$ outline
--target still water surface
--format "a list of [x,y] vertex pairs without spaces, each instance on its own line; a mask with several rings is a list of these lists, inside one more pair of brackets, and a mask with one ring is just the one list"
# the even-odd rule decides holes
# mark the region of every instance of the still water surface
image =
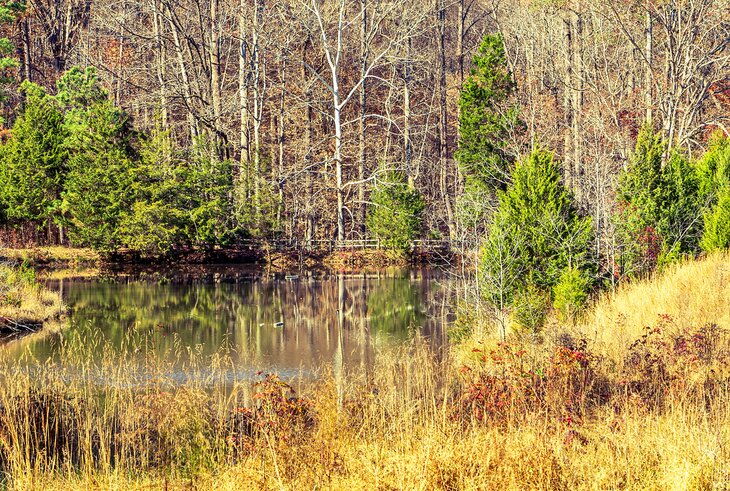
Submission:
[[50,286],[59,291],[69,309],[68,324],[57,334],[33,337],[7,344],[2,349],[9,356],[29,356],[36,361],[53,360],[58,354],[62,340],[89,336],[88,345],[98,347],[99,355],[107,341],[118,349],[138,350],[161,359],[179,360],[192,351],[205,357],[224,350],[230,353],[238,371],[274,371],[284,375],[307,375],[323,365],[369,367],[380,352],[419,336],[436,351],[444,346],[449,315],[449,279],[437,270],[390,270],[373,273],[344,274],[302,273],[271,275],[230,266],[205,268],[194,273],[169,271],[151,276],[136,275],[91,279],[67,279],[50,282]]

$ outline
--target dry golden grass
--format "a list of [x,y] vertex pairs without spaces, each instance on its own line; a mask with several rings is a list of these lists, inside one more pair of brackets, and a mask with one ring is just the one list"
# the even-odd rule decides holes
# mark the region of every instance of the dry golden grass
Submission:
[[[80,268],[54,269],[43,270],[41,274],[42,279],[47,280],[63,280],[71,278],[74,279],[97,279],[102,273],[101,269],[95,268],[78,267]],[[124,275],[118,272],[116,276],[122,277]]]
[[6,265],[0,265],[0,328],[21,329],[41,324],[48,320],[59,317],[63,311],[62,303],[58,294],[43,287],[36,281],[36,273],[28,267],[17,267]]
[[[120,353],[109,348],[101,361],[90,356],[94,336],[68,340],[58,362],[46,364],[31,375],[19,361],[0,361],[0,462],[8,489],[180,489],[489,490],[493,489],[596,490],[705,490],[730,488],[730,400],[727,339],[708,339],[706,331],[691,331],[697,344],[677,350],[676,339],[660,331],[633,354],[652,355],[661,372],[624,356],[629,350],[622,343],[608,358],[594,352],[591,345],[573,349],[552,345],[526,346],[510,339],[510,350],[527,349],[527,355],[487,354],[498,346],[484,338],[473,370],[464,372],[448,357],[440,359],[418,342],[380,355],[371,370],[351,373],[327,372],[317,384],[309,385],[291,402],[276,381],[253,387],[247,379],[234,380],[228,388],[210,383],[223,379],[229,366],[226,355],[187,363],[192,377],[181,384],[170,376],[170,368],[147,356],[144,368],[150,377],[140,379],[134,348]],[[675,268],[656,280],[629,286],[597,305],[588,320],[626,312],[621,334],[638,340],[658,312],[676,316],[672,322],[694,328],[710,321],[727,330],[727,297],[705,301],[684,297],[680,308],[672,303],[683,290],[686,296],[708,296],[701,286],[722,295],[727,256],[717,256]],[[494,401],[473,396],[475,386],[492,381],[504,406],[488,406]],[[486,417],[475,417],[475,400]],[[606,340],[616,324],[608,321]],[[518,384],[500,393],[502,384]],[[634,303],[637,297],[656,304]],[[633,314],[630,306],[643,309]]]
[[397,266],[407,266],[409,263],[409,256],[404,252],[387,249],[352,249],[332,252],[321,261],[325,267],[338,270],[347,269],[358,269],[379,268]]
[[42,265],[58,266],[91,265],[97,265],[100,261],[100,257],[98,253],[88,248],[80,248],[56,246],[39,247],[15,249],[7,248],[0,248],[0,257],[11,259],[22,262],[23,261],[35,266]]
[[[457,375],[417,345],[408,350],[382,356],[366,384],[363,379],[326,376],[323,383],[301,394],[311,398],[315,424],[310,428],[294,426],[269,427],[248,441],[245,451],[228,443],[236,432],[213,417],[251,398],[245,394],[243,380],[227,392],[192,381],[175,390],[163,367],[147,366],[154,376],[144,387],[128,388],[133,380],[128,359],[111,354],[97,367],[104,371],[108,387],[101,389],[90,379],[69,378],[80,366],[93,375],[94,365],[80,353],[70,353],[60,366],[48,366],[41,383],[16,374],[6,365],[0,372],[6,382],[0,392],[0,405],[4,408],[0,436],[8,489],[218,489],[448,490],[531,489],[651,489],[656,490],[725,489],[730,483],[730,411],[725,390],[707,408],[693,400],[675,400],[666,411],[653,410],[631,399],[599,410],[591,419],[574,425],[537,413],[491,425],[452,417]],[[65,436],[73,435],[74,441],[57,439],[58,451],[28,452],[39,445],[39,434],[56,436],[58,401],[63,401]],[[35,386],[57,404],[43,404],[40,419],[24,418],[23,411],[39,401]],[[109,450],[115,440],[123,450],[114,457]],[[213,363],[213,379],[225,364]],[[101,390],[104,398],[94,398],[94,392]],[[156,463],[155,456],[167,456]],[[17,444],[25,435],[25,445]]]
[[730,330],[730,252],[715,254],[703,259],[669,266],[666,271],[651,279],[630,283],[622,286],[614,293],[606,293],[587,315],[579,330],[596,344],[596,348],[608,354],[623,354],[628,345],[640,336],[646,327],[655,326],[660,315],[669,315],[677,328],[696,328],[713,323]]

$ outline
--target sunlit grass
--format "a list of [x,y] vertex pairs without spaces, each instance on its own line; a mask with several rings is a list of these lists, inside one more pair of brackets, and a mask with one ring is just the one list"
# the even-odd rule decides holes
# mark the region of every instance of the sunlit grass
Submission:
[[77,265],[95,265],[99,263],[100,257],[98,253],[88,248],[83,248],[56,246],[49,246],[45,247],[21,248],[16,249],[10,248],[0,248],[0,257],[28,263],[34,265],[62,265],[66,266]]
[[27,267],[17,267],[4,264],[0,264],[0,329],[21,330],[33,327],[37,327],[49,320],[59,317],[63,311],[62,303],[58,293],[47,289],[38,283],[35,271]]
[[656,325],[659,315],[669,315],[677,328],[699,327],[712,323],[730,329],[730,252],[715,254],[701,260],[675,264],[654,278],[630,283],[622,286],[614,293],[606,293],[603,297],[587,315],[579,330],[593,341],[603,352],[619,356],[624,353],[629,344],[639,337],[646,327]]

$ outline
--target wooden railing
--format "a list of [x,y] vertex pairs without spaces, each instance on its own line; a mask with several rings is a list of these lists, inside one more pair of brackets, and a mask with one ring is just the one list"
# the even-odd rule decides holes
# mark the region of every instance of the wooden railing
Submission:
[[[304,250],[326,251],[368,249],[379,249],[385,247],[380,240],[374,239],[321,240],[279,239],[270,240],[256,239],[241,240],[236,244],[240,248],[247,248],[253,250],[295,251]],[[425,252],[459,250],[465,248],[469,248],[465,241],[456,240],[426,239],[413,241],[410,247],[411,250]]]

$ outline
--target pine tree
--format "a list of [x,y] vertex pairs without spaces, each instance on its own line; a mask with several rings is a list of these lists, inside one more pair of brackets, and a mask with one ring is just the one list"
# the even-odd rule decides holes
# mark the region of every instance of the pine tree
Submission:
[[535,305],[543,305],[542,297],[549,294],[568,269],[589,280],[583,283],[587,289],[595,270],[595,261],[591,252],[593,237],[592,223],[590,217],[581,217],[574,205],[570,194],[561,182],[560,173],[551,153],[537,150],[514,168],[511,185],[499,197],[499,206],[489,230],[489,236],[482,250],[482,280],[483,290],[488,300],[501,309],[514,305],[521,312],[520,298],[527,308],[525,316],[535,319],[545,319],[534,311]]
[[184,198],[180,192],[183,187],[182,179],[184,163],[181,161],[168,131],[156,128],[150,137],[141,141],[139,159],[135,162],[132,171],[134,178],[129,194],[133,202],[129,210],[124,211],[119,223],[119,240],[122,245],[144,256],[150,257],[165,255],[186,242],[186,232],[189,228],[190,214],[184,208]]
[[516,105],[512,101],[515,85],[507,66],[503,41],[499,34],[491,34],[484,37],[477,53],[473,58],[473,67],[469,76],[464,82],[459,98],[459,124],[460,138],[455,156],[464,177],[464,189],[457,202],[457,213],[462,227],[481,235],[493,203],[496,189],[503,189],[509,181],[509,176],[514,159],[506,147],[511,132],[518,124]]
[[703,218],[704,229],[701,244],[702,249],[708,252],[730,248],[730,138],[721,133],[717,133],[712,139],[708,150],[699,161],[697,165],[697,171],[700,183],[700,194],[708,206]]
[[720,250],[726,250],[730,248],[730,186],[724,188],[720,194],[719,198],[713,208],[709,210],[704,216],[704,233],[701,240],[702,249],[708,252],[712,252]]
[[386,175],[384,182],[380,183],[371,193],[371,205],[368,210],[367,225],[370,232],[376,238],[387,248],[405,251],[420,234],[422,230],[422,216],[425,209],[425,203],[420,193],[412,186],[408,184],[404,174],[397,172],[391,172]]
[[41,86],[25,81],[20,88],[25,95],[25,102],[22,111],[14,123],[10,139],[2,148],[2,200],[5,204],[7,218],[16,222],[32,222],[41,228],[59,220],[61,198],[61,194],[67,172],[64,142],[66,137],[63,115],[53,97],[49,96]]
[[505,146],[509,136],[510,129],[517,125],[516,106],[508,104],[516,87],[507,66],[503,40],[499,34],[486,35],[473,59],[474,67],[462,87],[459,99],[459,129],[460,133],[459,148],[455,155],[467,181],[491,188],[503,188],[509,179],[509,173],[513,160]]
[[702,216],[705,204],[702,195],[702,185],[695,166],[677,150],[672,150],[666,159],[667,146],[659,133],[649,124],[645,124],[638,135],[636,147],[629,166],[621,175],[617,194],[618,206],[615,218],[619,265],[623,275],[630,276],[650,272],[657,266],[687,254],[693,254],[698,251],[702,227]]
[[663,242],[660,259],[660,264],[672,261],[684,255],[693,255],[699,251],[699,244],[702,234],[702,217],[705,207],[705,203],[700,194],[700,185],[695,166],[691,164],[689,160],[676,151],[672,151],[670,158],[662,170],[661,188],[658,195],[660,206],[657,229]]
[[131,171],[136,154],[134,147],[135,134],[132,129],[130,119],[126,112],[114,106],[107,93],[99,84],[94,70],[90,68],[83,71],[74,67],[62,77],[58,84],[58,99],[66,111],[65,125],[68,136],[64,143],[69,155],[68,165],[69,172],[64,191],[63,207],[71,238],[75,243],[93,247],[104,252],[112,252],[120,246],[119,225],[124,212],[129,209],[132,201],[130,194],[134,177]]
[[642,221],[647,224],[655,224],[659,217],[659,190],[661,186],[663,157],[666,150],[666,145],[659,133],[654,131],[653,125],[646,123],[641,129],[638,135],[635,150],[629,168],[620,177],[620,183],[617,195],[618,199],[630,204],[640,212]]
[[[0,37],[0,102],[5,101],[8,97],[8,86],[17,82],[16,71],[19,66],[19,62],[15,57],[15,48],[10,40],[6,37]],[[25,0],[16,1],[10,0],[5,0],[0,3],[0,25],[5,24],[12,24],[25,12],[26,6]],[[4,119],[0,116],[0,124],[4,123]]]
[[231,161],[219,159],[216,152],[212,152],[210,146],[214,142],[198,141],[191,150],[181,171],[181,194],[184,198],[182,205],[189,215],[186,234],[189,241],[195,245],[209,247],[229,244],[240,233],[235,220],[233,204],[233,178]]
[[711,205],[717,201],[718,195],[721,189],[730,185],[730,138],[720,131],[712,136],[709,147],[697,163],[697,173],[700,184],[700,193],[703,199],[707,199]]

